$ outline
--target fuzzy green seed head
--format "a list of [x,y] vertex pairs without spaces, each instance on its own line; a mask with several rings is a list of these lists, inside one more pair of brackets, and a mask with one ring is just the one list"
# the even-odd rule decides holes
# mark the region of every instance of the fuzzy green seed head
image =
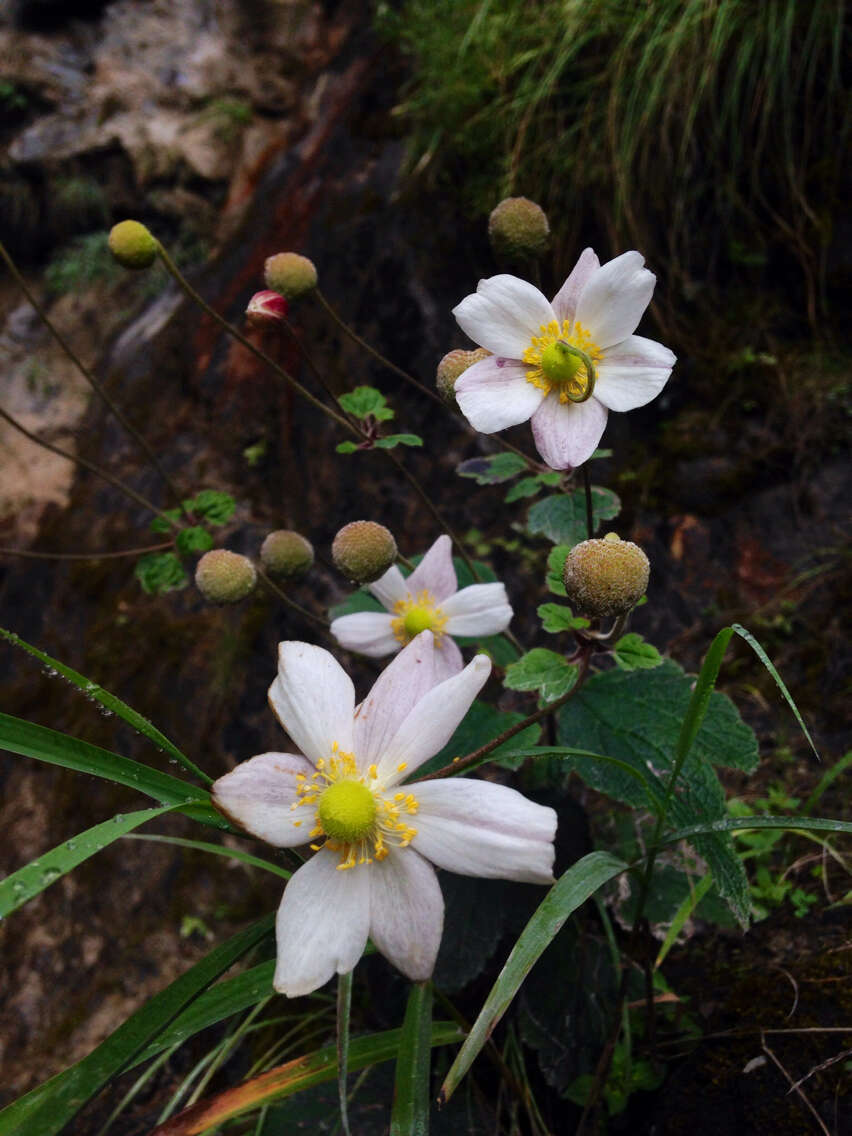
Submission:
[[650,569],[649,561],[642,549],[633,542],[621,540],[615,533],[609,533],[602,539],[587,540],[575,546],[566,558],[563,575],[567,596],[573,608],[580,614],[593,618],[604,618],[624,615],[632,609],[647,589]]
[[380,578],[393,564],[397,557],[397,547],[394,537],[385,526],[371,521],[362,520],[348,523],[336,534],[332,546],[332,558],[337,569],[351,580],[359,584],[371,583]]
[[204,554],[199,561],[195,573],[195,583],[199,590],[207,601],[213,604],[226,604],[239,602],[251,593],[255,586],[257,578],[255,567],[247,557],[224,549],[214,549]]
[[141,270],[149,267],[157,257],[158,243],[149,230],[139,222],[132,220],[126,220],[115,225],[110,232],[108,240],[109,247],[116,261],[124,267],[133,270]]
[[472,350],[455,349],[444,355],[438,365],[436,372],[436,385],[438,392],[445,401],[451,404],[455,402],[455,384],[458,378],[473,364],[487,357],[492,353],[483,348]]
[[263,568],[273,577],[289,580],[301,578],[309,571],[314,562],[314,550],[312,544],[299,533],[289,530],[278,530],[268,534],[262,543],[260,557]]
[[349,780],[341,780],[333,783],[323,792],[319,800],[317,812],[324,831],[331,838],[348,844],[363,840],[372,831],[377,809],[375,799],[371,791],[361,782]]
[[305,257],[292,252],[283,252],[267,258],[265,265],[265,281],[268,288],[291,300],[297,299],[316,288],[318,280],[317,271],[312,261]]
[[512,261],[534,259],[540,256],[548,246],[550,234],[549,224],[546,215],[539,205],[523,196],[502,200],[489,216],[488,232],[493,251],[498,258]]

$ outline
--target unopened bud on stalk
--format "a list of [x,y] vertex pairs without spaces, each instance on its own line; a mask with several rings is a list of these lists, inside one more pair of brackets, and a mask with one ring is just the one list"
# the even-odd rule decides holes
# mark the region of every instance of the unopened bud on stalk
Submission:
[[289,530],[277,530],[268,534],[264,540],[260,552],[260,557],[263,568],[273,577],[290,580],[297,579],[305,575],[314,563],[314,549],[310,542],[299,533]]
[[272,290],[264,290],[253,294],[246,309],[246,320],[252,327],[261,328],[267,328],[280,325],[287,316],[289,306],[287,300],[277,292]]
[[127,269],[137,270],[148,268],[157,257],[158,243],[149,230],[139,222],[132,220],[126,220],[115,225],[111,230],[108,240],[109,248],[117,262]]
[[397,557],[397,547],[393,535],[385,526],[371,521],[362,520],[348,523],[335,536],[332,546],[332,558],[337,569],[351,580],[359,584],[371,583],[380,578],[394,563]]
[[455,384],[458,378],[473,364],[487,357],[492,353],[482,347],[474,350],[455,349],[444,355],[438,365],[436,373],[436,385],[438,392],[445,401],[452,404],[455,399]]
[[547,216],[539,205],[525,197],[514,197],[502,200],[490,214],[488,225],[489,239],[497,259],[522,260],[538,258],[545,250],[549,242],[550,231]]
[[250,594],[256,585],[257,575],[254,565],[247,557],[224,549],[214,549],[204,554],[199,561],[195,573],[195,583],[199,590],[207,601],[213,604],[226,604],[238,602]]
[[641,548],[631,541],[622,541],[615,533],[609,533],[602,539],[592,539],[584,541],[574,547],[565,560],[563,578],[567,596],[573,608],[580,614],[593,618],[604,618],[625,615],[633,608],[647,589],[650,567],[648,558]]
[[267,287],[289,300],[297,299],[317,287],[318,278],[316,269],[312,261],[301,255],[291,252],[282,252],[266,259],[264,276]]

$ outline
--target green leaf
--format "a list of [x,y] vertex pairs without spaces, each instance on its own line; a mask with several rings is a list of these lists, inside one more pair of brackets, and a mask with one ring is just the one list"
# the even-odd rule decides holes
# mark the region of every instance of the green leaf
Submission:
[[274,925],[274,916],[269,915],[215,948],[207,956],[165,989],[148,1001],[83,1060],[0,1111],[0,1136],[56,1136],[106,1083],[130,1064],[196,997],[228,968],[270,933]]
[[578,666],[568,662],[563,656],[545,648],[534,648],[506,669],[504,684],[507,688],[520,691],[538,690],[543,702],[551,702],[567,693],[576,682],[578,674]]
[[636,633],[628,633],[620,638],[613,646],[613,652],[615,660],[619,667],[625,670],[651,669],[660,665],[663,660],[657,648],[645,641],[642,636]]
[[288,870],[267,860],[252,855],[240,849],[222,845],[217,845],[191,839],[155,834],[138,834],[126,837],[130,839],[164,843],[187,848],[225,857],[229,859],[238,861],[252,867],[257,867],[274,874],[286,880],[293,874]]
[[802,811],[806,815],[810,813],[829,786],[847,769],[852,765],[852,750],[848,752],[827,770],[804,804]]
[[391,449],[400,444],[411,447],[419,447],[423,445],[423,439],[418,435],[407,433],[389,435],[376,439],[374,444],[376,448],[385,449]]
[[553,603],[541,604],[537,609],[537,615],[541,619],[543,629],[551,634],[589,626],[589,620],[582,617],[575,617],[569,607]]
[[[437,755],[418,768],[415,775],[418,779],[451,763],[454,758],[464,756],[493,740],[506,730],[522,721],[525,716],[519,713],[500,711],[490,704],[476,699],[447,744]],[[534,746],[541,733],[541,727],[534,723],[489,753],[482,761],[493,761],[510,769],[518,769],[524,758],[505,760],[504,755],[510,749]]]
[[662,844],[675,843],[682,839],[690,839],[697,835],[727,833],[741,830],[760,829],[776,829],[794,832],[822,831],[852,835],[852,822],[825,818],[771,816],[767,815],[744,818],[725,818],[681,828],[664,836],[661,840]]
[[553,593],[563,597],[567,595],[563,580],[564,564],[571,549],[571,545],[558,544],[549,552],[547,563],[547,573],[546,582],[549,590]]
[[182,510],[178,508],[161,510],[160,515],[156,516],[150,523],[149,527],[153,532],[171,534],[174,530],[174,526],[170,524],[166,517],[173,521],[178,525],[183,521],[183,514]]
[[351,441],[343,441],[345,442],[338,443],[335,448],[336,452],[342,454],[348,454],[356,452],[361,448],[360,445]]
[[236,501],[229,493],[208,489],[199,492],[194,499],[184,502],[185,507],[213,526],[219,526],[228,522],[233,516],[236,510]]
[[787,688],[773,664],[762,647],[750,632],[739,624],[733,624],[732,629],[750,645],[775,681],[792,711],[815,755],[819,760],[820,756],[800,712]]
[[[537,503],[530,509],[527,520],[528,532],[533,535],[542,534],[556,544],[565,544],[571,547],[587,538],[585,493],[581,488],[571,493],[551,496]],[[616,494],[607,488],[591,487],[594,527],[596,532],[602,521],[616,517],[620,511],[620,501]]]
[[150,553],[141,557],[135,566],[134,573],[142,588],[147,594],[159,594],[185,587],[189,581],[179,557],[173,552],[162,553]]
[[17,718],[0,713],[0,748],[77,771],[111,780],[154,798],[164,805],[182,806],[181,812],[217,829],[230,830],[230,826],[213,807],[207,790],[73,737]]
[[604,852],[591,852],[564,873],[547,895],[521,934],[445,1079],[440,1092],[440,1100],[447,1101],[466,1073],[508,1008],[521,985],[539,957],[558,934],[568,917],[601,887],[627,869],[625,863]]
[[203,526],[192,526],[180,531],[176,538],[176,545],[179,552],[185,555],[191,555],[197,553],[203,553],[211,549],[214,543],[212,535]]
[[502,452],[495,455],[470,459],[461,463],[457,468],[457,473],[463,477],[474,478],[478,485],[484,485],[501,483],[511,479],[528,468],[527,461],[520,456],[510,452]]
[[139,714],[120,699],[99,685],[25,641],[13,632],[0,628],[0,636],[13,645],[22,649],[41,662],[51,674],[56,673],[80,690],[88,699],[103,706],[107,713],[114,714],[151,741],[159,749],[167,753],[206,784],[212,784],[212,779],[198,767],[146,718]]
[[542,483],[538,477],[528,477],[520,480],[515,485],[511,486],[505,496],[504,501],[508,504],[520,499],[529,498],[534,496],[540,492],[542,488]]
[[112,842],[148,821],[171,810],[174,806],[165,806],[160,808],[146,809],[126,815],[120,814],[77,835],[37,858],[0,881],[0,919],[11,913]]
[[389,1136],[429,1136],[432,1009],[432,988],[429,982],[413,984],[409,995],[396,1064],[393,1105]]
[[352,391],[338,397],[338,401],[343,409],[358,419],[363,420],[371,416],[377,420],[388,420],[394,416],[394,412],[387,405],[387,399],[378,389],[365,385],[357,387]]

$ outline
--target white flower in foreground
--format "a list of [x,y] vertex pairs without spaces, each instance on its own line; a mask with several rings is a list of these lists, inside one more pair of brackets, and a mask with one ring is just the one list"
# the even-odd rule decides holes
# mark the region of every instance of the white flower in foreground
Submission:
[[433,864],[459,874],[551,883],[556,821],[554,810],[535,804],[510,788],[474,779],[454,778],[401,786],[401,782],[446,744],[489,675],[491,662],[480,654],[460,673],[436,685],[433,635],[425,631],[385,669],[364,701],[356,709],[353,683],[328,651],[298,641],[279,644],[279,672],[269,691],[271,707],[304,756],[268,752],[244,762],[212,786],[214,804],[233,822],[276,847],[295,847],[311,841],[316,854],[298,869],[287,884],[277,917],[277,963],[273,987],[289,997],[309,993],[337,974],[353,970],[370,936],[377,949],[412,981],[426,980],[432,973],[442,934],[444,905]]
[[[530,419],[537,449],[546,463],[556,470],[577,467],[590,457],[603,434],[609,410],[627,411],[646,404],[660,393],[677,358],[668,348],[652,340],[633,334],[652,296],[656,277],[643,267],[644,259],[637,251],[627,252],[601,266],[594,251],[587,247],[551,304],[533,284],[504,273],[479,282],[476,293],[468,296],[452,311],[462,330],[493,355],[472,365],[457,381],[455,391],[459,407],[476,430],[491,434]],[[591,358],[597,375],[592,394],[584,363],[576,356],[563,350],[562,344],[579,349]]]
[[460,651],[451,636],[487,636],[500,633],[509,626],[513,613],[503,584],[498,582],[472,585],[459,590],[453,562],[450,537],[441,535],[409,577],[405,578],[395,565],[368,587],[388,612],[361,612],[339,617],[331,623],[331,632],[343,648],[373,657],[381,657],[398,651],[426,628],[434,634],[436,648],[436,667],[440,678],[460,672],[464,664]]

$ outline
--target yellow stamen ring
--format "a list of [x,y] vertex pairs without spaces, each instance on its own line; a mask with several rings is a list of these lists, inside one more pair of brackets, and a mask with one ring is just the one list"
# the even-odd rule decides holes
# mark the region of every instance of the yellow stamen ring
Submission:
[[595,367],[602,357],[602,352],[581,323],[564,320],[561,327],[557,320],[540,326],[541,335],[532,337],[530,345],[521,357],[530,367],[525,376],[527,381],[548,395],[556,390],[561,403],[586,401],[593,394],[595,379]]
[[395,603],[393,609],[396,614],[391,625],[395,637],[403,645],[407,644],[419,633],[428,629],[432,631],[435,637],[435,646],[440,647],[444,628],[448,618],[440,609],[431,593],[427,591],[421,591],[416,599],[408,597]]

